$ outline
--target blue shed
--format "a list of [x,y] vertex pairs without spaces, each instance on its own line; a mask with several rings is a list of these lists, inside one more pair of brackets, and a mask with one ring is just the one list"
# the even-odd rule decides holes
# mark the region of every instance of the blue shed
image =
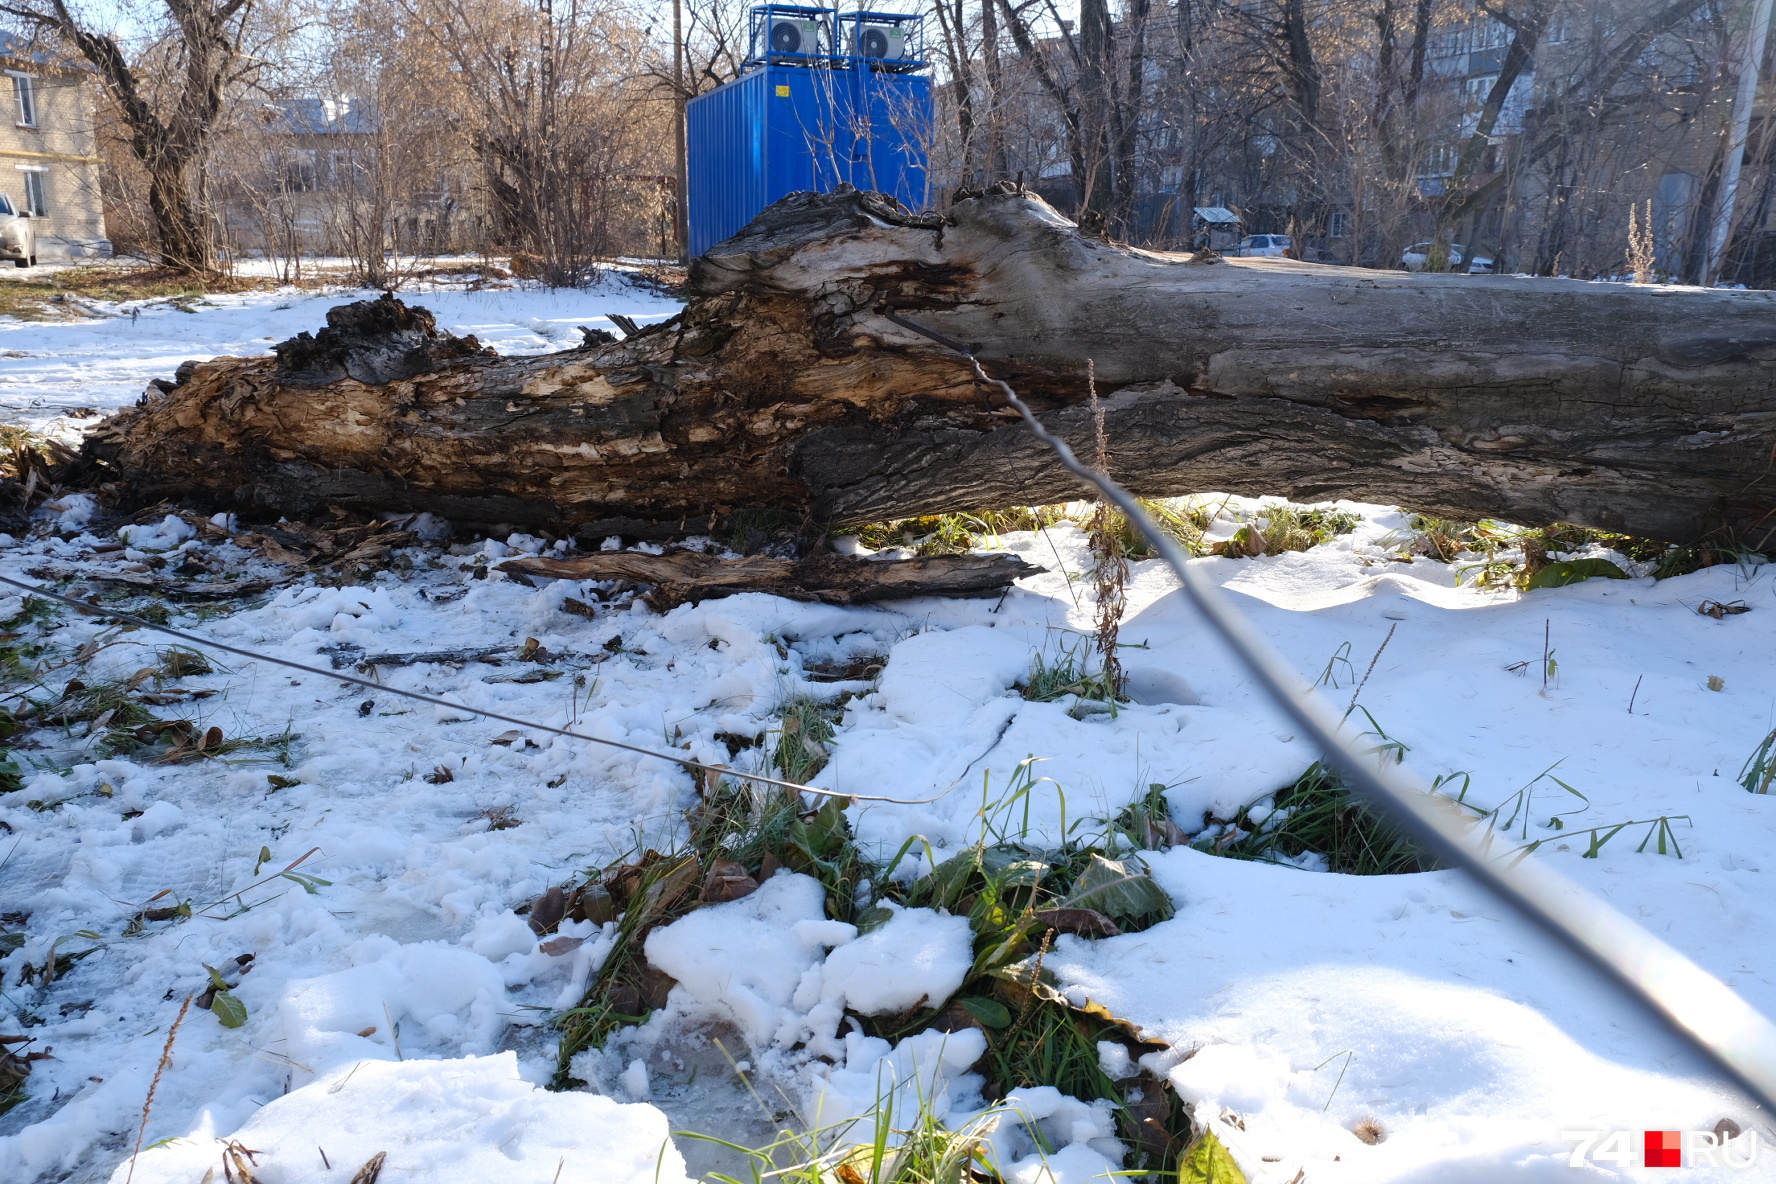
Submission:
[[889,193],[909,209],[923,209],[927,194],[927,146],[932,124],[931,82],[923,73],[918,16],[861,12],[840,16],[835,9],[771,4],[751,11],[752,51],[740,78],[692,100],[687,107],[689,251],[698,255],[739,230],[766,206],[790,193],[803,190],[828,191],[841,182]]

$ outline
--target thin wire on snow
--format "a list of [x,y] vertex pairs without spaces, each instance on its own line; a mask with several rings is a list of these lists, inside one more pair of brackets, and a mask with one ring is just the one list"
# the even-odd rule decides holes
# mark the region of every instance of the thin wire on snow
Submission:
[[1701,1051],[1760,1102],[1776,1111],[1776,1026],[1722,982],[1595,895],[1551,869],[1520,857],[1509,863],[1473,848],[1471,825],[1447,797],[1437,795],[1401,763],[1389,766],[1376,762],[1342,734],[1343,721],[1236,607],[1207,573],[1192,566],[1174,539],[1156,526],[1128,490],[1080,461],[1066,442],[1048,431],[1009,385],[986,374],[970,346],[902,318],[883,305],[876,311],[888,320],[967,357],[980,384],[1000,390],[1038,440],[1053,450],[1065,467],[1121,510],[1170,566],[1199,609],[1269,695],[1306,732],[1351,784],[1441,859],[1462,868],[1503,901],[1602,972],[1686,1042]]
[[193,647],[212,649],[256,661],[260,661],[433,705],[467,712],[499,722],[610,747],[718,775],[826,797],[907,805],[926,804],[947,795],[949,789],[929,799],[903,799],[820,788],[730,768],[623,742],[521,718],[319,667],[216,641],[109,608],[100,608],[27,582],[0,575],[0,583],[57,602],[91,615],[105,616],[174,637]]

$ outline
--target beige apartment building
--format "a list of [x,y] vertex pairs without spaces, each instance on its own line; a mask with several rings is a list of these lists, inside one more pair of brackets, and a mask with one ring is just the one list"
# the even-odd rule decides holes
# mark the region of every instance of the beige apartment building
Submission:
[[113,252],[105,228],[100,188],[100,166],[86,71],[64,65],[20,35],[0,30],[0,131],[0,192],[10,197],[15,208],[31,212],[35,222],[37,253],[40,260],[108,256]]

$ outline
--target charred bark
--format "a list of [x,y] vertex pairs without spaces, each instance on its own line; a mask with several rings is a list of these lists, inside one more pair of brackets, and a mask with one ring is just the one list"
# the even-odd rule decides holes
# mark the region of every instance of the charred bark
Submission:
[[975,348],[988,372],[1011,382],[1050,427],[1082,445],[1091,438],[1085,370],[1094,361],[1116,476],[1141,495],[1213,491],[1391,502],[1438,515],[1542,524],[1559,520],[1682,542],[1721,528],[1760,546],[1776,521],[1776,296],[1504,277],[1391,273],[1273,260],[1204,263],[1086,237],[1046,205],[1007,186],[957,202],[946,216],[906,214],[875,194],[792,195],[694,263],[686,310],[623,341],[538,357],[502,358],[436,331],[428,313],[392,300],[332,310],[329,330],[267,358],[216,359],[103,423],[87,446],[138,499],[185,496],[294,517],[328,504],[590,535],[697,532],[737,509],[760,506],[830,524],[1072,498],[1079,488],[1013,415],[979,388],[964,357],[903,326],[908,321]]

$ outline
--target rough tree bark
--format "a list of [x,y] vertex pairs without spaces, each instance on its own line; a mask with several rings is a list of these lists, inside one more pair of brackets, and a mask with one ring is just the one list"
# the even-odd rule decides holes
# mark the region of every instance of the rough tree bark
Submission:
[[333,310],[328,330],[280,344],[277,358],[224,359],[183,369],[184,381],[105,421],[88,445],[135,497],[191,496],[242,508],[300,514],[326,504],[581,533],[697,531],[740,507],[769,507],[837,523],[1074,498],[1078,487],[1007,408],[993,404],[963,359],[884,313],[975,346],[988,372],[1011,381],[1050,426],[1082,445],[1091,438],[1085,367],[1094,360],[1116,475],[1142,495],[1207,491],[1391,502],[1446,516],[1542,524],[1560,520],[1683,542],[1717,529],[1762,545],[1776,519],[1776,295],[1500,277],[1388,273],[1273,260],[1204,263],[1088,238],[1036,198],[1001,188],[956,203],[947,216],[907,215],[874,194],[790,196],[692,265],[692,297],[682,315],[621,342],[537,357],[504,358],[433,330],[430,315],[389,300]]

